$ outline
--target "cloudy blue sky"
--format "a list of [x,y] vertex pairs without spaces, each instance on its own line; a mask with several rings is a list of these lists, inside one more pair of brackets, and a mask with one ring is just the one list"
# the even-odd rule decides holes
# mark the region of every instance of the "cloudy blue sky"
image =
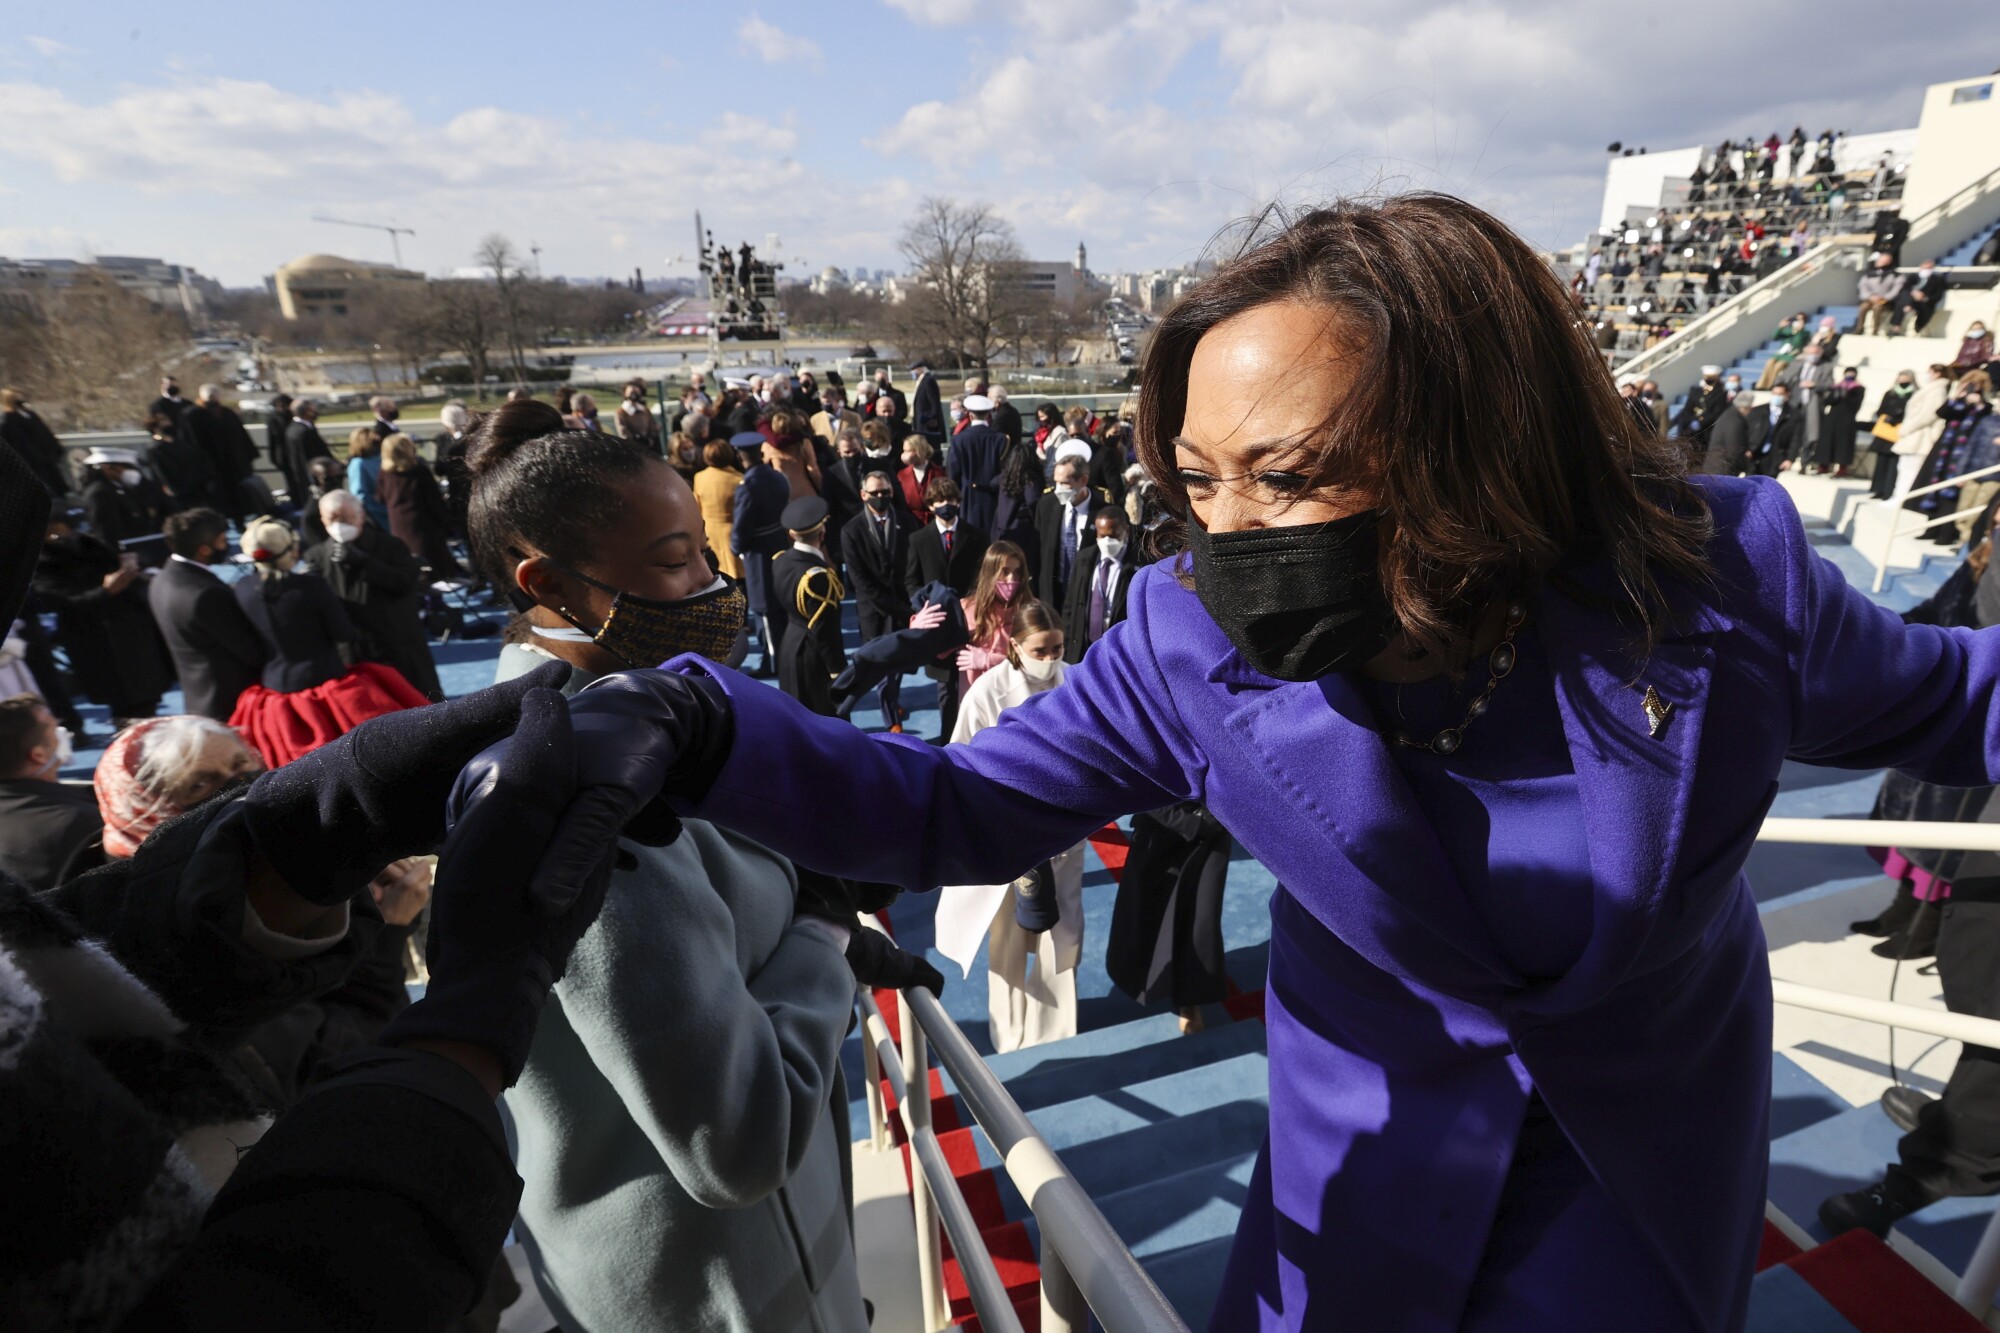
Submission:
[[162,254],[243,285],[308,250],[388,259],[384,237],[312,223],[316,211],[414,227],[405,260],[432,273],[462,265],[488,230],[540,245],[548,273],[684,272],[696,207],[723,238],[780,236],[788,256],[806,263],[898,267],[894,238],[916,199],[934,193],[995,203],[1035,255],[1065,256],[1083,239],[1098,271],[1181,263],[1197,256],[1218,226],[1262,202],[1373,188],[1447,188],[1495,208],[1538,244],[1570,244],[1595,218],[1607,141],[1666,147],[1805,123],[1869,132],[1914,124],[1924,84],[1990,71],[2000,58],[1991,0],[1923,0],[1895,7],[1823,0],[1767,30],[1744,21],[1771,8],[1713,0],[1637,5],[1594,0],[1400,0],[1396,3],[1285,3],[1281,0],[754,0],[729,4],[318,3],[8,0],[0,57],[0,255]]

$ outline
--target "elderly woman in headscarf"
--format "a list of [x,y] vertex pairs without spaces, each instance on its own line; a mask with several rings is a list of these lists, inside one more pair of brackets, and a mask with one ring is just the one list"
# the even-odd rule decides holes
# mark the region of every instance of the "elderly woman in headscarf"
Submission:
[[190,714],[146,719],[125,729],[111,742],[95,768],[93,784],[104,825],[103,845],[107,857],[129,858],[158,825],[194,807],[239,778],[253,777],[264,770],[265,764],[231,727],[209,718]]
[[233,594],[265,644],[267,656],[260,683],[247,688],[239,698],[230,720],[273,767],[282,765],[339,736],[366,719],[430,701],[394,668],[371,662],[349,663],[358,634],[330,583],[309,569],[297,569],[300,547],[292,528],[277,519],[265,518],[250,521],[240,543],[257,576],[234,585]]

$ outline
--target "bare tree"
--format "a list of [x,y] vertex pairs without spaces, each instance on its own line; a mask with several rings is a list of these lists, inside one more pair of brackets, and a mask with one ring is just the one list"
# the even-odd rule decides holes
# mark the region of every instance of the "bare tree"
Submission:
[[532,326],[529,308],[530,278],[521,267],[519,253],[507,237],[493,232],[481,242],[475,254],[478,263],[491,272],[496,295],[501,329],[504,333],[511,363],[517,379],[525,377],[526,348],[523,335],[524,326]]
[[1016,333],[1016,320],[1031,301],[1017,278],[1023,257],[1012,227],[987,204],[961,204],[947,198],[926,198],[899,237],[899,249],[910,264],[917,286],[907,299],[888,310],[887,327],[906,353],[935,356],[952,363],[985,369]]
[[66,286],[11,302],[0,314],[0,380],[26,389],[58,429],[107,428],[138,423],[161,370],[187,350],[188,330],[184,318],[124,289],[104,274],[85,268]]
[[498,317],[496,293],[492,284],[476,280],[450,279],[429,282],[427,291],[439,342],[464,356],[473,384],[484,385],[489,372],[488,349],[493,338]]

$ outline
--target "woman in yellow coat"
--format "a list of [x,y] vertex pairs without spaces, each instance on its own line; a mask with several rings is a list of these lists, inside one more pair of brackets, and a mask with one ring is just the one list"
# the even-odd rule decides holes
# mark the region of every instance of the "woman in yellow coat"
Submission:
[[703,453],[705,467],[693,475],[692,486],[699,505],[712,558],[720,572],[739,582],[744,578],[741,560],[732,550],[730,544],[735,493],[742,481],[743,474],[737,467],[735,452],[727,443],[718,440],[707,443]]

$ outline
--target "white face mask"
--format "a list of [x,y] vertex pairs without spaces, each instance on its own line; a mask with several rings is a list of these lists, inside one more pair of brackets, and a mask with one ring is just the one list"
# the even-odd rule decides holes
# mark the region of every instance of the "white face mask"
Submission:
[[57,770],[70,763],[73,757],[73,734],[67,727],[60,726],[56,727],[56,744],[54,753],[40,771],[46,773]]
[[1020,669],[1030,682],[1038,685],[1047,683],[1054,678],[1062,665],[1060,658],[1043,661],[1024,657],[1019,662]]
[[143,482],[143,475],[137,468],[123,468],[119,474],[119,482],[126,487],[135,487]]
[[965,415],[964,409],[957,407],[950,408],[950,415],[952,420],[957,421],[962,420]]
[[1118,562],[1126,546],[1125,540],[1115,537],[1099,537],[1098,546],[1103,560]]
[[1059,502],[1067,506],[1074,505],[1080,496],[1080,490],[1074,486],[1056,485],[1054,489],[1054,493]]
[[328,533],[336,542],[345,543],[351,543],[357,540],[362,530],[360,525],[342,522],[337,522],[328,525]]

